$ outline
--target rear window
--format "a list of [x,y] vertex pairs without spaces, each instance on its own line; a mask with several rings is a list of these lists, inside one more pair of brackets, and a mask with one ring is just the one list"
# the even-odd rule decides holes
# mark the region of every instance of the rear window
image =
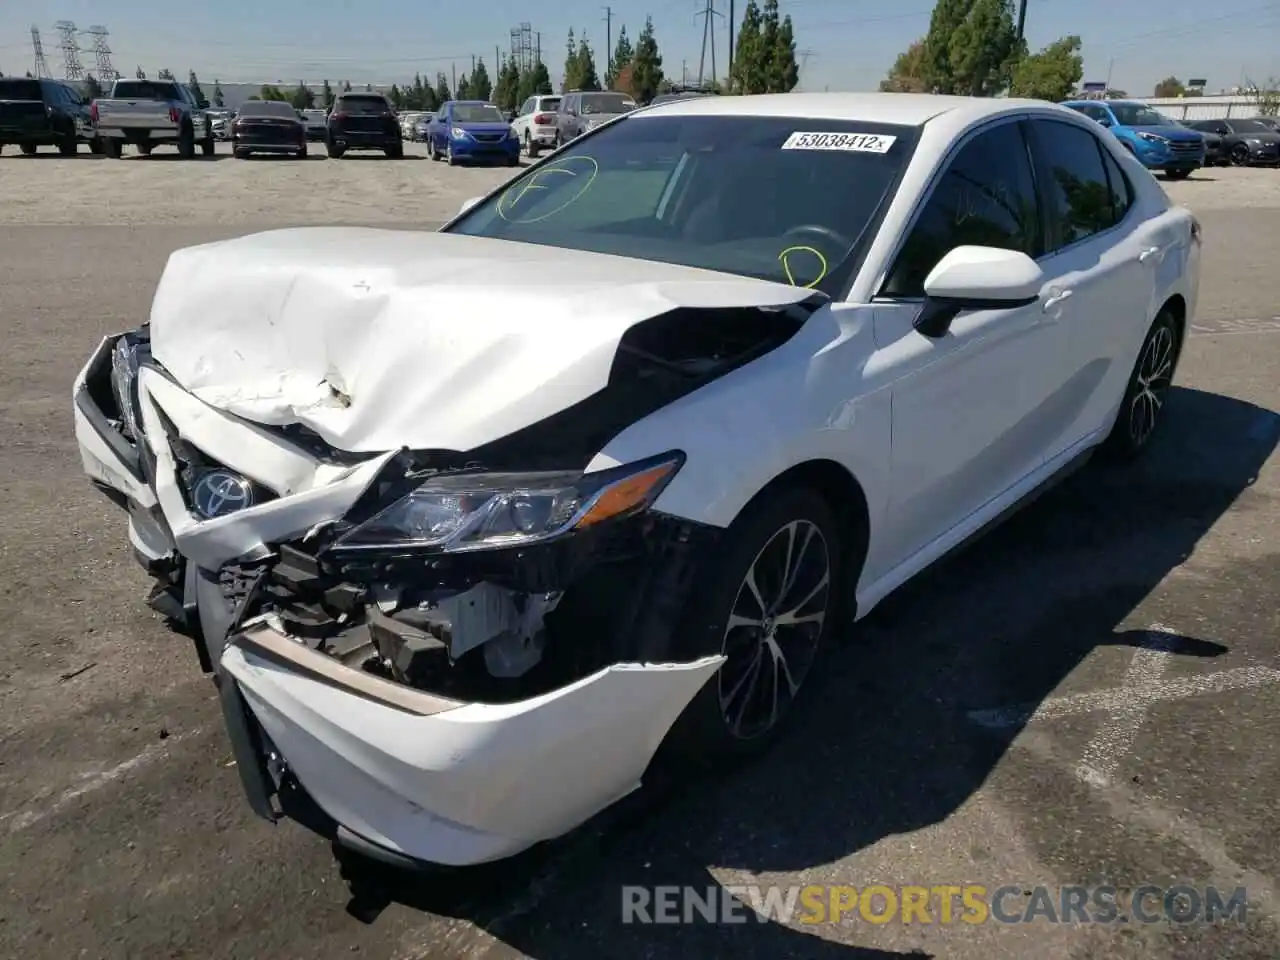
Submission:
[[541,100],[538,112],[553,112],[557,111],[561,101],[560,97],[548,97]]
[[357,115],[375,115],[390,111],[389,101],[378,95],[345,95],[337,99],[334,110]]
[[636,104],[634,100],[621,94],[609,93],[590,93],[580,95],[580,110],[584,115],[599,114],[620,114],[635,108]]
[[296,109],[286,102],[276,101],[248,101],[240,107],[239,117],[265,117],[297,120],[298,116]]
[[181,99],[178,94],[176,84],[169,82],[160,82],[140,80],[124,80],[116,82],[112,90],[112,98],[123,99],[176,100]]
[[0,100],[28,100],[43,101],[42,89],[38,81],[30,79],[16,78],[0,78]]

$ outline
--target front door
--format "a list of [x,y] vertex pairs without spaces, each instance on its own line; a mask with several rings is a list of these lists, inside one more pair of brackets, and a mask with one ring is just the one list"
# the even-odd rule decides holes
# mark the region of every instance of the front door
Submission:
[[891,492],[885,533],[871,568],[883,574],[917,554],[1043,463],[1047,453],[1042,419],[1043,407],[1066,371],[1056,346],[1062,310],[1046,300],[1014,309],[968,311],[959,315],[944,336],[934,339],[914,331],[912,324],[920,310],[925,278],[943,255],[958,246],[974,244],[1020,250],[1035,258],[1043,252],[1042,218],[1034,184],[1028,147],[1017,119],[999,121],[972,134],[949,161],[914,222],[877,299],[875,326],[878,350],[876,362],[892,382]]

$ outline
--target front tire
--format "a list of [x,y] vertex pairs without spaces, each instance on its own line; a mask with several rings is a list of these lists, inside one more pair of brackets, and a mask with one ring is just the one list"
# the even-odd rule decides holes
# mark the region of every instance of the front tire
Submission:
[[235,148],[233,151],[233,158],[241,160],[245,160],[249,158],[251,154],[250,150],[242,148]]
[[1176,168],[1174,169],[1167,169],[1165,172],[1166,177],[1171,180],[1183,180],[1189,177],[1192,171],[1185,168]]
[[216,147],[216,142],[212,135],[208,135],[201,143],[201,152],[204,157],[211,157],[215,155]]
[[37,152],[37,148],[35,144],[24,143],[19,145],[20,147],[20,151],[23,155],[30,156],[34,156]]
[[1238,166],[1244,166],[1248,165],[1250,156],[1248,146],[1242,143],[1238,143],[1232,147],[1229,156],[1231,165]]
[[839,599],[843,585],[841,532],[834,512],[823,498],[807,487],[794,486],[758,499],[731,524],[716,552],[717,562],[692,589],[690,604],[675,635],[673,660],[689,660],[720,653],[727,656],[719,671],[694,698],[673,727],[667,741],[668,750],[683,762],[705,767],[736,763],[761,753],[775,743],[785,720],[791,715],[806,681],[840,622]]
[[1136,459],[1148,446],[1162,420],[1163,409],[1180,354],[1180,333],[1175,319],[1167,308],[1158,314],[1142,344],[1114,425],[1099,451],[1103,458],[1115,462],[1127,462]]
[[445,160],[449,166],[458,166],[458,159],[455,155],[453,149],[451,141],[446,146]]
[[345,149],[331,142],[327,142],[326,147],[327,157],[334,159],[340,159],[345,153]]
[[59,152],[62,156],[74,156],[77,152],[78,141],[75,134],[71,134],[60,142],[58,146]]
[[390,159],[400,159],[404,157],[403,144],[401,143],[386,148],[385,153],[386,157]]

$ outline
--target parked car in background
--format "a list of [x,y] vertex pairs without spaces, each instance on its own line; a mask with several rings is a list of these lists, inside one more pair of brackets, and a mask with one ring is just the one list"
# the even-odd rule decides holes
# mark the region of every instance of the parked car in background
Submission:
[[215,149],[214,134],[207,110],[208,103],[197,99],[185,85],[175,81],[120,79],[115,81],[109,97],[94,100],[90,107],[92,121],[107,157],[118,158],[125,143],[134,145],[140,154],[149,155],[156,144],[174,144],[183,158],[193,158],[198,145],[205,156],[213,156]]
[[[638,788],[658,749],[701,769],[741,764],[783,740],[807,698],[857,692],[815,688],[844,632],[891,594],[1095,455],[1121,463],[1139,458],[1183,407],[1167,402],[1196,313],[1202,254],[1201,224],[1094,123],[1049,102],[977,97],[805,93],[673,102],[623,117],[473,201],[438,232],[339,227],[275,230],[178,249],[169,256],[145,324],[103,338],[72,387],[75,434],[85,474],[120,508],[120,537],[156,581],[149,602],[192,635],[203,672],[214,674],[239,780],[254,811],[270,821],[293,815],[341,847],[400,866],[488,864],[564,834]],[[871,654],[840,678],[916,669]],[[789,743],[798,752],[830,733],[812,724]]]
[[557,127],[554,146],[559,146],[608,121],[636,109],[637,105],[634,99],[625,94],[614,92],[571,92],[564,95],[558,108],[556,122]]
[[1188,124],[1192,129],[1218,135],[1221,139],[1221,150],[1232,165],[1274,165],[1280,162],[1280,134],[1260,119],[1216,119],[1193,121]]
[[383,95],[372,92],[344,92],[336,98],[327,119],[326,144],[328,155],[332,158],[340,158],[349,150],[380,150],[389,158],[403,158],[403,138],[397,117],[389,100]]
[[510,124],[496,105],[481,101],[449,101],[441,106],[427,132],[427,153],[432,160],[446,160],[451,166],[466,161],[500,161],[511,167],[519,164],[520,144]]
[[324,142],[327,125],[327,114],[324,109],[312,108],[302,110],[300,114],[303,122],[306,135],[308,141]]
[[1202,137],[1194,130],[1180,124],[1141,102],[1116,100],[1105,101],[1089,100],[1085,101],[1067,101],[1063,105],[1089,117],[1110,130],[1124,147],[1149,169],[1162,170],[1170,179],[1183,179],[1205,164],[1205,145]]
[[556,135],[556,113],[562,98],[558,95],[538,95],[527,98],[516,112],[516,116],[511,125],[525,152],[532,158],[536,158],[542,149],[554,149]]
[[424,143],[426,142],[430,125],[435,116],[434,112],[428,112],[419,117],[415,122],[413,130],[412,141]]
[[[1205,152],[1204,167],[1227,166],[1230,162],[1223,147],[1223,138],[1216,132],[1196,130],[1204,138]],[[1195,129],[1190,122],[1182,122],[1189,129]]]
[[231,138],[231,128],[235,115],[234,111],[222,110],[208,111],[209,121],[215,140],[228,142]]
[[284,154],[297,158],[305,158],[308,152],[306,126],[298,111],[288,102],[251,100],[243,104],[237,114],[232,129],[233,155],[239,159],[247,159],[254,153]]
[[671,92],[659,94],[652,99],[648,104],[650,106],[658,105],[674,101],[718,95],[708,91],[682,91],[680,92]]
[[1280,117],[1272,116],[1261,117],[1248,118],[1258,121],[1274,131],[1280,132]]
[[89,108],[78,89],[64,81],[42,78],[0,77],[0,152],[7,145],[17,145],[23,154],[34,155],[40,146],[55,146],[64,157],[76,154],[80,142],[88,142],[93,153],[101,153],[101,145],[94,132]]

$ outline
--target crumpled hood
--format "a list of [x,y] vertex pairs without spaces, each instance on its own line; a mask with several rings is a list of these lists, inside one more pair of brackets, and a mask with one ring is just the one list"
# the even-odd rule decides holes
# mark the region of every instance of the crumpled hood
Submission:
[[805,289],[685,267],[492,239],[438,233],[356,228],[304,228],[273,231],[179,250],[170,256],[150,311],[152,354],[184,388],[215,408],[265,425],[306,425],[339,450],[364,453],[409,448],[469,450],[544,419],[604,388],[620,338],[632,325],[678,307],[786,306],[812,295]]

